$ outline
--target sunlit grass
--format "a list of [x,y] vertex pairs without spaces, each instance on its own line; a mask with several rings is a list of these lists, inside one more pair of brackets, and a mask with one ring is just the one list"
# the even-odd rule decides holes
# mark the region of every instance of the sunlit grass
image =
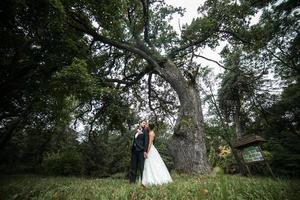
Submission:
[[118,179],[108,178],[104,179],[90,178],[68,177],[46,177],[30,175],[8,176],[2,176],[0,182],[0,199],[68,199],[72,200],[83,199],[161,199],[217,199],[267,199],[300,199],[300,192],[299,188],[300,182],[295,180],[274,180],[270,178],[250,178],[238,176],[223,175],[217,176],[197,176],[179,175],[173,173],[172,176],[175,182],[161,186],[154,186],[145,188],[139,185],[130,185],[126,179]]

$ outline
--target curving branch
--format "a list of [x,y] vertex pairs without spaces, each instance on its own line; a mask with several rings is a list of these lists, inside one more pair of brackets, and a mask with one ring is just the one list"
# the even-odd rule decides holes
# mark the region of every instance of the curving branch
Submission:
[[152,107],[151,94],[152,89],[151,85],[152,81],[152,73],[150,73],[148,77],[148,83],[147,81],[148,85],[148,100],[149,98],[148,104],[151,111],[153,112],[156,125],[157,124],[159,124],[158,121],[158,116],[156,112],[156,108],[154,108]]
[[148,96],[149,102],[148,100],[149,107],[152,112],[153,110],[155,114],[155,111],[152,106],[151,99],[151,92],[152,90],[151,85],[152,77],[152,73],[150,73],[148,77],[148,83],[147,81],[148,85]]
[[143,13],[144,29],[144,40],[149,44],[151,44],[149,38],[149,7],[150,3],[149,0],[140,0],[142,4],[143,8]]
[[201,55],[194,54],[194,56],[198,58],[202,58],[209,61],[214,63],[221,67],[222,68],[228,70],[233,70],[229,68],[228,68],[221,64],[219,62],[209,58],[205,57]]
[[[158,92],[154,89],[152,87],[152,82],[153,74],[155,73],[150,73],[148,77],[147,86],[148,84],[148,100],[149,98],[148,104],[150,109],[153,113],[156,121],[158,116],[156,112],[156,110],[164,110],[166,112],[170,113],[170,111],[168,110],[166,105],[169,104],[169,105],[173,105],[174,103],[173,101],[169,101],[164,98],[158,94]],[[153,107],[152,103],[152,99],[154,99],[158,101],[159,105],[155,107]]]
[[[137,83],[148,73],[152,71],[151,68],[147,67],[144,70],[138,73],[135,73],[128,76],[124,79],[105,79],[106,82],[112,82],[121,84],[126,85],[123,88],[123,90],[125,90],[131,86]],[[134,77],[131,81],[130,78],[131,78]]]
[[208,35],[205,35],[201,38],[195,41],[190,42],[184,45],[174,49],[168,54],[168,57],[171,59],[175,57],[178,53],[187,49],[191,47],[199,45],[203,43],[208,39],[209,39],[210,35],[206,34]]
[[267,48],[266,50],[274,57],[284,65],[289,68],[293,70],[295,70],[297,69],[291,66],[278,56],[273,52]]
[[118,41],[104,36],[99,33],[89,25],[88,26],[89,22],[77,14],[73,13],[71,17],[72,20],[78,24],[76,25],[69,23],[70,26],[81,32],[89,35],[92,36],[95,41],[99,41],[117,48],[131,52],[141,57],[146,60],[155,68],[160,68],[160,67],[157,61],[153,58],[148,53],[132,44],[122,41]]
[[229,30],[221,30],[221,29],[217,31],[220,33],[224,33],[230,35],[236,39],[246,44],[254,45],[253,44],[251,41],[247,40],[246,39],[241,37],[241,36],[234,32]]

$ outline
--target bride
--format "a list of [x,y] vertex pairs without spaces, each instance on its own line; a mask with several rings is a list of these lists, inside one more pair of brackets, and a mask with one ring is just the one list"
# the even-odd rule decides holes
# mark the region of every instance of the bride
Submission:
[[166,166],[159,153],[153,144],[154,138],[155,138],[155,134],[153,130],[154,126],[153,124],[149,124],[148,126],[149,134],[149,143],[147,152],[147,156],[144,163],[144,167],[142,179],[142,185],[160,185],[166,183],[172,182],[173,181]]

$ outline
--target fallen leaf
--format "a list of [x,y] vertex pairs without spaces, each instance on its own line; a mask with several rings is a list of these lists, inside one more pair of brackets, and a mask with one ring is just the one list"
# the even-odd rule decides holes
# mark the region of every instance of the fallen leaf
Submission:
[[131,195],[131,200],[136,200],[137,198],[136,193],[134,191]]
[[210,192],[206,189],[202,189],[201,192],[206,195]]
[[59,194],[60,193],[56,192],[53,194],[53,198],[58,198]]

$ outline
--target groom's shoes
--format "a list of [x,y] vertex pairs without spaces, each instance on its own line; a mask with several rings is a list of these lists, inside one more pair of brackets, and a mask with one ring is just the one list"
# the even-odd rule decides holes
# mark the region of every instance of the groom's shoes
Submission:
[[131,184],[129,185],[134,185],[136,183],[133,181],[128,182]]

